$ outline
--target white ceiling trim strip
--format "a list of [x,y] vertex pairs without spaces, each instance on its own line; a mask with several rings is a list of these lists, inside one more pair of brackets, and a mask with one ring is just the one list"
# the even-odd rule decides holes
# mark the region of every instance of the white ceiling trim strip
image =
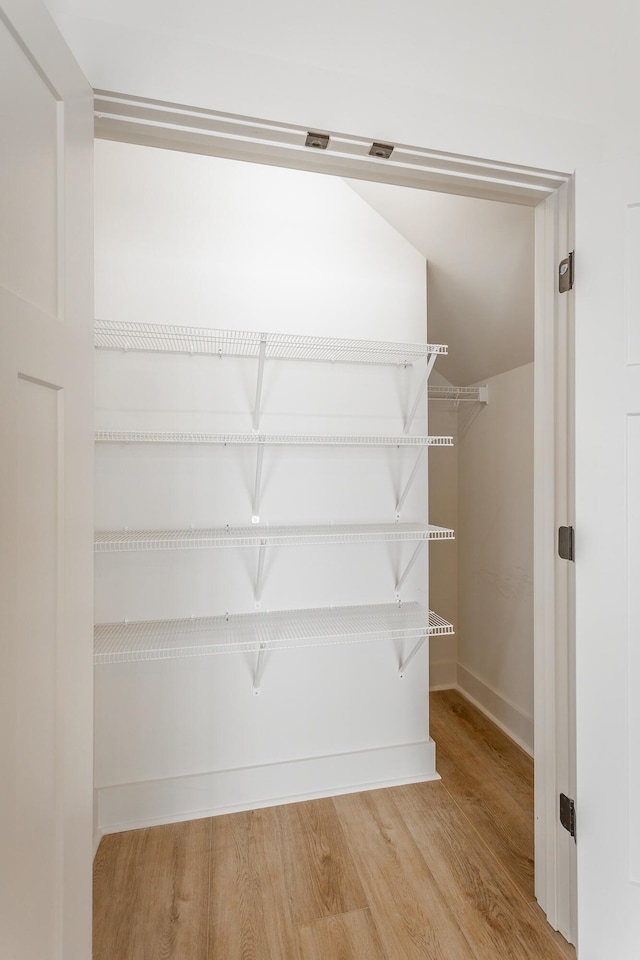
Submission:
[[382,159],[368,155],[374,140],[327,131],[312,130],[329,135],[329,144],[325,151],[304,145],[309,129],[299,127],[97,90],[95,94],[95,137],[305,170],[347,177],[385,182],[431,190],[512,202],[534,206],[554,192],[570,177],[566,174],[433,151],[396,143],[391,158]]

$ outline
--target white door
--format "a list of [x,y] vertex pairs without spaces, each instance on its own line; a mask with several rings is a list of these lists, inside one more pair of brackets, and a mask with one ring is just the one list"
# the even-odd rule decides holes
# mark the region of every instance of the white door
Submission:
[[576,178],[576,641],[578,948],[580,960],[637,960],[640,955],[640,157],[578,171]]
[[0,0],[0,611],[0,955],[8,960],[87,960],[91,955],[92,767],[92,100],[90,89],[39,0]]

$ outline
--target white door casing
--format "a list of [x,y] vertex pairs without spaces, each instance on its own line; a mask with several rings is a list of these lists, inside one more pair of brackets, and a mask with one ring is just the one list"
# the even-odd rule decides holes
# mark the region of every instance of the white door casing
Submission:
[[92,745],[92,92],[43,6],[32,0],[0,0],[0,490],[2,654],[0,677],[0,937],[2,956],[11,960],[87,960],[91,955]]
[[574,525],[573,375],[574,291],[560,294],[557,279],[558,264],[574,247],[574,184],[572,179],[536,208],[536,226],[534,500],[534,636],[535,736],[535,892],[552,926],[574,944],[576,939],[576,843],[562,827],[558,818],[559,794],[575,797],[575,700],[573,688],[575,632],[574,617],[574,564],[557,555],[557,532],[559,525]]
[[578,944],[580,960],[637,960],[640,949],[640,157],[581,169],[576,174],[576,230],[577,252],[576,315],[576,689],[578,887]]

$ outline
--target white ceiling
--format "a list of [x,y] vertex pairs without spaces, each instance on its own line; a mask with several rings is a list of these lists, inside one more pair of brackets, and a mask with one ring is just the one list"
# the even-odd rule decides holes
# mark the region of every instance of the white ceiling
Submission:
[[449,356],[438,361],[438,370],[452,383],[463,387],[533,361],[534,255],[534,210],[527,207],[362,181],[348,180],[350,186],[416,248],[428,261],[427,295],[429,341],[449,344]]
[[[301,69],[328,68],[344,77],[347,86],[349,76],[377,82],[381,77],[415,89],[466,98],[571,122],[596,123],[606,127],[633,115],[637,106],[639,82],[638,39],[640,32],[640,4],[632,0],[538,0],[534,3],[515,3],[511,0],[450,0],[446,3],[421,0],[325,0],[321,3],[308,0],[179,0],[46,0],[91,80],[107,53],[95,47],[90,23],[112,42],[120,29],[142,37],[164,38],[175,44],[209,45],[211,56],[230,62],[224,52],[236,53],[242,63],[251,55],[266,66],[269,59],[301,77]],[[242,76],[233,74],[233,82],[242,84]],[[165,63],[170,73],[175,65]]]

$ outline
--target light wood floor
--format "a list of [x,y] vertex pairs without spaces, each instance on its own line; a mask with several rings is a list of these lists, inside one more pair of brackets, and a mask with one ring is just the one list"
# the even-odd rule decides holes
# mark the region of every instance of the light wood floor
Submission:
[[94,960],[423,960],[560,960],[576,957],[572,948],[548,926],[533,897],[533,772],[531,759],[457,693],[446,691],[431,695],[431,731],[437,745],[439,782],[410,785],[110,835],[102,840],[96,858],[94,876]]

